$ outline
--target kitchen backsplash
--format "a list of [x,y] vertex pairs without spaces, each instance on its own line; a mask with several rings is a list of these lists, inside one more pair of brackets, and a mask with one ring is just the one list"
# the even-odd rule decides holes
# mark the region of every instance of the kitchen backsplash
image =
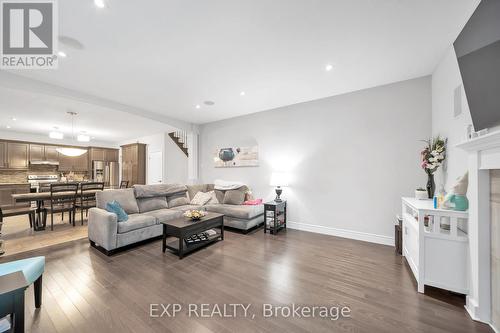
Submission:
[[27,183],[27,171],[6,170],[2,170],[1,172],[0,170],[0,183]]
[[[57,166],[51,165],[31,165],[29,170],[0,170],[0,183],[27,183],[27,176],[31,174],[41,175],[52,174],[56,174],[60,176],[60,172],[57,170]],[[75,172],[70,175],[66,172],[66,176],[72,180],[79,181],[87,179],[89,177],[89,173],[85,172]]]

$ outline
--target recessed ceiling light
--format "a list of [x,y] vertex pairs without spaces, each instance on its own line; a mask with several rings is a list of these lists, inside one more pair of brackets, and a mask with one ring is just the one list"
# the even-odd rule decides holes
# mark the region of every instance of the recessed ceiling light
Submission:
[[67,56],[67,54],[66,53],[62,51],[58,51],[58,56],[64,58],[68,57]]
[[333,65],[329,64],[328,63],[325,67],[326,72],[327,71],[331,71],[333,69]]
[[63,133],[54,131],[50,131],[52,132],[49,132],[49,137],[53,139],[63,139],[64,136]]
[[16,121],[17,119],[14,117],[11,118],[12,121]]
[[7,125],[6,128],[9,129],[12,127],[9,125]]
[[203,102],[205,103],[204,104],[208,106],[212,106],[216,103],[215,102],[208,100]]
[[241,91],[240,94],[240,96],[245,96],[245,91]]
[[105,7],[105,3],[104,0],[94,0],[94,2],[95,6],[99,8],[103,8]]
[[201,106],[198,104],[194,107],[197,109],[200,109]]

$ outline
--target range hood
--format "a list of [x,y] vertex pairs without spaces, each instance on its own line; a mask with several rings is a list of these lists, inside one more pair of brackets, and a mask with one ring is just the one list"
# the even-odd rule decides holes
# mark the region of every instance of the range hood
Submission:
[[59,165],[59,161],[30,161],[30,164],[35,165]]

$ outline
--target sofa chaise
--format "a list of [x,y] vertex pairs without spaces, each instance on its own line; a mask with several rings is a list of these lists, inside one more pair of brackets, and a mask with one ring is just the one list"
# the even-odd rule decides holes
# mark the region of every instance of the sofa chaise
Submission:
[[[185,211],[196,209],[209,211],[224,214],[224,225],[238,229],[246,232],[252,228],[264,222],[263,205],[242,205],[247,196],[248,190],[246,186],[231,191],[214,190],[213,184],[188,185],[174,184],[158,184],[156,185],[136,185],[132,188],[116,190],[108,190],[96,193],[96,207],[89,210],[88,225],[88,235],[91,245],[108,255],[123,247],[162,236],[162,222],[181,217]],[[218,203],[211,203],[204,205],[192,205],[191,201],[198,192],[211,192],[215,192]],[[106,204],[114,200],[118,201],[128,215],[128,221],[118,222],[117,215],[105,210]]]

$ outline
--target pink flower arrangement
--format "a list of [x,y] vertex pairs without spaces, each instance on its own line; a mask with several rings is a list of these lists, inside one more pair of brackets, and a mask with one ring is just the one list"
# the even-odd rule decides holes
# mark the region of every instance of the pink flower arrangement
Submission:
[[444,140],[438,136],[436,138],[425,141],[427,145],[421,152],[422,161],[421,166],[427,174],[432,175],[443,163],[446,157],[446,140]]

